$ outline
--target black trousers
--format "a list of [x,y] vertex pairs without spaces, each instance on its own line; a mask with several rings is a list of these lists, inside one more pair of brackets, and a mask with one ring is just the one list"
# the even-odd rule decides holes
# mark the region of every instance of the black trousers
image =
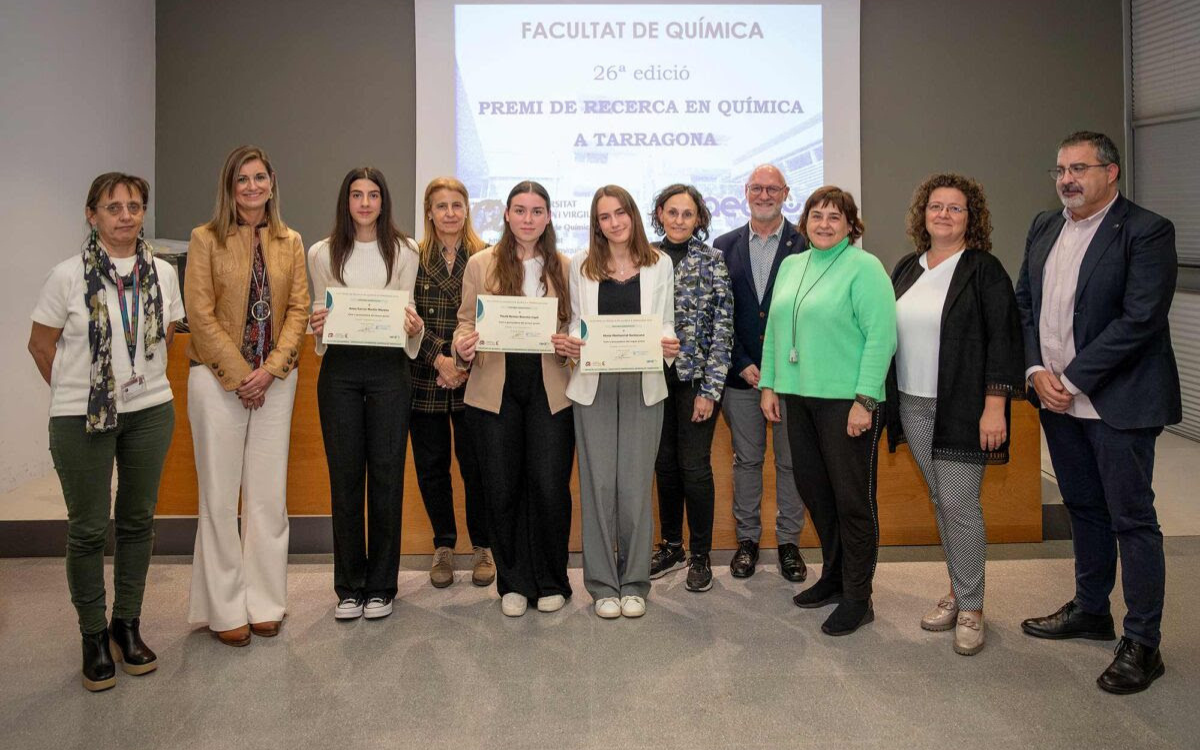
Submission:
[[689,529],[689,551],[694,554],[711,552],[715,495],[711,458],[711,449],[719,406],[714,405],[712,417],[698,424],[691,419],[699,385],[680,381],[673,366],[667,371],[668,397],[664,403],[663,427],[655,467],[661,532],[664,539],[672,543],[681,543],[685,506]]
[[839,584],[847,598],[857,600],[870,599],[878,551],[879,533],[876,496],[878,449],[882,421],[878,409],[873,415],[871,429],[856,438],[847,435],[847,419],[854,400],[782,395],[786,402],[787,428],[796,486],[809,511],[822,545],[822,580]]
[[417,481],[433,531],[434,546],[454,548],[458,540],[450,469],[452,444],[464,486],[467,529],[471,545],[477,547],[490,547],[482,477],[475,442],[469,434],[464,411],[420,412],[413,410],[410,416],[411,444]]
[[[408,357],[401,348],[329,346],[323,359],[317,386],[319,415],[330,477],[334,562],[334,586],[340,600],[349,597],[394,597],[397,589],[406,448],[411,395]],[[366,523],[364,528],[364,488],[366,499]]]
[[539,354],[506,354],[506,377],[499,414],[467,406],[467,424],[477,442],[483,476],[487,477],[484,490],[490,527],[491,548],[497,569],[497,590],[500,596],[514,591],[531,599],[558,594],[571,596],[567,572],[571,511],[570,479],[574,453],[574,426],[570,407],[552,415],[545,392]]
[[1103,614],[1109,612],[1109,597],[1115,585],[1118,557],[1121,564],[1123,595],[1128,610],[1124,620],[1124,636],[1151,647],[1159,646],[1165,583],[1165,562],[1162,536],[1153,503],[1152,481],[1156,439],[1162,427],[1118,431],[1098,419],[1083,419],[1041,410],[1040,415],[1059,488],[1071,520],[1076,572],[1076,602],[1086,613]]

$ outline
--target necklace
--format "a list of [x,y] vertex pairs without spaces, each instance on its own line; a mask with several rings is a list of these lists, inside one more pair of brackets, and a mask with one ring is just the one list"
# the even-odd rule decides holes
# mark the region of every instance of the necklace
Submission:
[[803,287],[804,280],[811,265],[812,256],[809,257],[801,277],[794,299],[792,315],[792,345],[788,356],[789,363],[794,364],[798,363],[798,352],[796,344],[797,319],[799,307],[807,297],[845,252],[849,245],[841,249],[836,256],[815,280],[813,285],[800,296],[800,291]]
[[270,318],[272,313],[270,305],[264,298],[265,294],[266,270],[265,258],[264,256],[263,270],[260,277],[255,268],[256,264],[252,262],[252,278],[257,288],[257,299],[252,304],[250,310],[250,314],[253,319],[259,322],[265,322]]

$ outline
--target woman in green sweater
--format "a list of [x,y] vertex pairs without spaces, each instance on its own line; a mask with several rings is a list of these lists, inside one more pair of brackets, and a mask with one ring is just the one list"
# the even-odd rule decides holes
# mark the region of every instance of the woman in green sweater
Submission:
[[808,251],[785,259],[778,272],[765,336],[760,381],[762,410],[769,421],[780,422],[779,398],[786,400],[787,428],[797,488],[812,517],[822,545],[823,563],[820,581],[793,598],[796,605],[807,609],[838,604],[821,628],[828,635],[846,635],[874,618],[870,597],[878,545],[876,475],[881,419],[878,408],[897,338],[895,300],[888,274],[878,258],[852,245],[865,231],[852,194],[828,185],[818,189],[807,199],[798,227],[808,242]]

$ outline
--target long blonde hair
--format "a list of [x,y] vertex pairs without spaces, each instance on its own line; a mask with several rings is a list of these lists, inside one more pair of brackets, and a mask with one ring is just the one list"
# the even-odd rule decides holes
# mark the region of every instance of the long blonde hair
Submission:
[[276,173],[265,151],[253,145],[243,145],[232,150],[226,158],[219,177],[216,201],[212,218],[206,225],[214,234],[219,245],[223,246],[227,237],[233,232],[237,224],[237,206],[235,198],[236,181],[242,167],[250,161],[259,160],[263,162],[272,181],[271,195],[266,204],[266,215],[271,235],[277,237],[286,237],[288,228],[281,219],[279,209],[279,188]]
[[466,209],[461,239],[462,244],[469,256],[484,248],[486,244],[477,234],[471,221],[469,197],[468,191],[461,181],[451,176],[442,176],[432,180],[425,189],[423,203],[424,225],[422,238],[419,245],[419,252],[422,265],[428,269],[432,259],[437,238],[436,229],[430,216],[432,208],[431,203],[433,194],[439,190],[449,190],[462,196]]

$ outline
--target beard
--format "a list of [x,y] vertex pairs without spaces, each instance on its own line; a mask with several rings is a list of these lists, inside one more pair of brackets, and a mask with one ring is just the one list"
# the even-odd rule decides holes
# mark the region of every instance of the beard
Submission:
[[1069,209],[1073,209],[1081,207],[1085,202],[1085,197],[1083,191],[1067,193],[1061,190],[1058,193],[1060,200],[1064,206]]

